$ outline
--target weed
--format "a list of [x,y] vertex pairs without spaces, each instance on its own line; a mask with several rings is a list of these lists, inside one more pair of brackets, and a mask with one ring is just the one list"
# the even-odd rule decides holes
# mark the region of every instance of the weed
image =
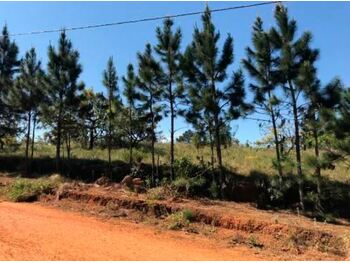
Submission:
[[148,190],[146,194],[147,198],[151,200],[164,200],[174,195],[169,187],[165,185],[165,186],[153,188],[148,189]]
[[264,246],[262,242],[260,242],[258,238],[253,235],[250,235],[248,239],[247,244],[252,247],[259,248],[263,248]]
[[234,245],[240,244],[244,244],[245,243],[245,239],[241,234],[237,233],[236,233],[229,242],[229,244]]
[[42,194],[50,194],[57,185],[53,182],[48,180],[41,179],[35,180],[22,179],[18,179],[10,185],[7,192],[9,199],[16,202],[34,201]]
[[179,230],[186,227],[189,227],[190,224],[193,219],[193,215],[192,211],[185,209],[187,210],[183,210],[170,215],[168,218],[169,223],[168,228],[172,230]]
[[188,209],[184,209],[182,212],[184,219],[190,221],[188,222],[192,222],[194,218],[193,212],[192,211]]

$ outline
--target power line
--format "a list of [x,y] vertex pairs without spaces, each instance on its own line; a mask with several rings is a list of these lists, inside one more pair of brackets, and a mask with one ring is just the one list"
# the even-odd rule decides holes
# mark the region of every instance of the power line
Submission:
[[[107,23],[82,26],[77,27],[73,27],[58,29],[45,30],[20,33],[10,34],[11,37],[15,36],[36,35],[43,34],[60,32],[65,31],[73,31],[89,29],[105,27],[122,25],[127,24],[132,24],[136,23],[153,21],[166,19],[167,18],[176,18],[196,15],[203,14],[205,11],[198,11],[196,12],[191,12],[165,16],[161,16],[146,18],[131,20],[116,22]],[[270,1],[268,2],[264,2],[252,4],[237,6],[223,8],[215,9],[210,10],[212,13],[216,12],[220,12],[239,9],[250,8],[260,6],[274,4],[278,4],[282,1]]]

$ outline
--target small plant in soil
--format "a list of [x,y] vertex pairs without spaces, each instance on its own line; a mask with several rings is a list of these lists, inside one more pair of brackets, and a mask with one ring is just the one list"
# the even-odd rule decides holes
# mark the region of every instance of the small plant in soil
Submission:
[[256,236],[252,235],[250,235],[247,242],[249,246],[257,248],[262,248],[264,247],[263,243],[259,241],[259,240]]
[[191,210],[186,209],[181,211],[180,211],[170,215],[168,218],[169,223],[168,228],[172,230],[178,230],[189,227],[190,224],[193,219],[193,214]]
[[245,243],[245,239],[241,234],[237,233],[236,233],[229,242],[229,244],[234,245],[240,244],[244,244]]
[[184,219],[189,220],[187,221],[192,222],[194,218],[193,212],[192,211],[188,209],[184,209],[182,212]]

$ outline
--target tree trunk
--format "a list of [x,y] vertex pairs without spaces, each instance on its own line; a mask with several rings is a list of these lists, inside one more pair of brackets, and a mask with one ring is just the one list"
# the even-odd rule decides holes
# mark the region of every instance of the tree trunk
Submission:
[[169,86],[170,104],[170,111],[171,117],[170,115],[171,120],[170,137],[170,157],[171,175],[171,180],[174,180],[174,140],[174,121],[175,117],[174,106],[174,98],[172,92],[172,85],[171,81],[173,80],[170,80]]
[[[220,197],[223,198],[224,177],[224,174],[222,162],[221,142],[220,133],[220,127],[219,118],[220,110],[219,105],[216,105],[218,109],[215,109],[214,116],[214,120],[215,138],[216,148],[217,158],[219,169],[219,187]],[[214,79],[212,76],[211,85],[212,93],[213,97],[213,101],[217,104],[218,104],[217,99],[215,83]]]
[[59,173],[60,173],[60,164],[61,160],[60,156],[61,148],[61,125],[62,119],[61,121],[62,115],[62,105],[60,105],[58,117],[57,126],[57,131],[56,148],[56,172]]
[[293,112],[294,123],[295,133],[295,149],[297,165],[298,182],[299,190],[299,196],[301,209],[304,210],[303,191],[303,176],[302,171],[301,156],[300,141],[299,124],[297,107],[297,103],[295,95],[295,90],[290,80],[289,82],[289,86],[291,93],[292,104]]
[[89,148],[87,149],[92,150],[93,150],[94,146],[94,128],[92,127],[90,127],[89,136],[90,137],[89,140]]
[[66,147],[67,155],[67,159],[70,160],[71,154],[71,138],[69,132],[66,137]]
[[[315,155],[317,159],[318,161],[319,159],[319,146],[318,137],[318,133],[316,129],[314,129],[313,134],[314,132],[315,148]],[[315,170],[315,175],[319,178],[321,178],[321,170],[319,165],[318,164]],[[318,193],[320,193],[320,191],[318,188]]]
[[132,157],[133,153],[132,136],[132,107],[130,102],[129,109],[129,162],[130,168],[131,168],[133,160],[133,155]]
[[109,116],[108,133],[108,165],[109,177],[112,178],[112,174],[111,157],[111,131],[112,127],[111,123],[112,115],[111,117],[112,111],[111,113],[112,109],[111,101],[109,101]]
[[283,176],[283,172],[281,162],[280,148],[279,144],[278,133],[276,125],[276,121],[273,110],[271,113],[271,117],[273,126],[274,139],[275,143],[275,147],[277,162],[277,167],[279,176],[281,181]]
[[[270,105],[271,121],[272,121],[274,137],[275,148],[277,161],[277,167],[280,180],[280,184],[281,183],[283,174],[281,163],[280,149],[279,142],[278,133],[277,129],[275,113],[272,105]],[[271,99],[271,95],[269,91],[268,97],[269,95],[269,99]]]
[[154,119],[153,104],[153,97],[151,94],[150,112],[152,120],[151,126],[152,125],[151,133],[152,138],[151,139],[151,144],[152,160],[152,164],[151,181],[151,185],[154,186],[155,184],[154,171],[155,173],[155,151],[154,147],[155,143],[155,123]]
[[209,138],[210,142],[211,158],[211,165],[213,171],[214,169],[214,143],[212,134],[211,127],[209,129]]
[[33,118],[33,125],[32,134],[31,149],[31,164],[33,160],[34,150],[35,136],[36,122],[36,113],[34,113]]
[[30,167],[29,166],[29,151],[30,139],[31,125],[31,121],[32,113],[30,110],[28,113],[28,120],[27,129],[26,140],[25,157],[25,164],[26,174],[29,174]]
[[[317,165],[315,169],[315,174],[317,178],[317,191],[318,197],[317,204],[318,208],[321,208],[321,196],[322,192],[321,187],[321,169],[318,162],[319,162],[319,148],[318,133],[317,129],[314,124],[313,130],[313,134],[315,145],[314,149],[316,158],[317,160]],[[316,121],[316,118],[314,118],[314,121]]]
[[216,148],[217,158],[219,169],[219,182],[220,194],[221,198],[223,197],[223,193],[224,179],[223,169],[222,160],[221,143],[220,132],[220,127],[218,114],[216,113],[214,117],[215,132],[215,136]]

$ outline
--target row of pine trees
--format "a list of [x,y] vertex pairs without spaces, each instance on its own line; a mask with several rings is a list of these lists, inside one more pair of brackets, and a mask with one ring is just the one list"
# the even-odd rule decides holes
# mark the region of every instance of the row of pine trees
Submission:
[[[175,28],[172,19],[165,19],[162,26],[156,29],[157,44],[147,44],[143,52],[137,52],[137,67],[131,64],[127,66],[127,74],[119,80],[113,58],[109,58],[101,79],[107,93],[97,93],[86,87],[79,79],[82,69],[78,54],[65,32],[61,33],[57,47],[50,45],[48,49],[48,62],[45,71],[33,47],[22,58],[18,59],[18,46],[10,39],[7,27],[3,28],[0,46],[0,147],[4,147],[5,138],[25,133],[25,155],[27,172],[33,157],[35,132],[39,124],[46,128],[48,140],[56,145],[56,170],[60,171],[63,146],[70,159],[72,143],[79,141],[92,150],[98,143],[108,150],[108,163],[111,172],[111,149],[117,145],[128,146],[130,153],[130,164],[133,164],[133,149],[145,140],[150,143],[152,158],[151,183],[155,185],[155,144],[157,140],[157,125],[163,116],[170,116],[170,179],[175,177],[174,167],[175,119],[182,115],[191,125],[196,134],[208,140],[212,151],[212,164],[218,175],[216,179],[220,189],[225,186],[226,178],[222,160],[223,135],[233,120],[253,114],[260,117],[256,120],[266,123],[272,132],[275,155],[274,164],[282,185],[284,173],[284,161],[294,152],[299,188],[300,204],[303,208],[303,178],[302,145],[307,138],[314,149],[314,175],[321,181],[321,169],[329,167],[329,162],[345,157],[350,151],[350,126],[350,92],[344,89],[341,81],[336,78],[325,86],[320,83],[315,64],[319,57],[319,50],[311,47],[312,37],[310,32],[297,32],[297,22],[289,17],[287,9],[281,5],[277,5],[274,14],[276,25],[266,30],[260,17],[253,24],[251,45],[246,48],[246,57],[241,61],[242,69],[232,72],[228,70],[234,61],[233,38],[230,34],[225,38],[223,46],[219,47],[220,34],[213,23],[208,6],[202,16],[202,26],[194,28],[192,42],[182,51],[182,34],[180,28]],[[286,141],[285,128],[292,132],[291,141]],[[246,95],[249,90],[253,95],[253,101],[247,101]],[[121,82],[124,91],[118,90]],[[322,191],[318,183],[318,195]],[[245,81],[245,74],[251,81]]]

